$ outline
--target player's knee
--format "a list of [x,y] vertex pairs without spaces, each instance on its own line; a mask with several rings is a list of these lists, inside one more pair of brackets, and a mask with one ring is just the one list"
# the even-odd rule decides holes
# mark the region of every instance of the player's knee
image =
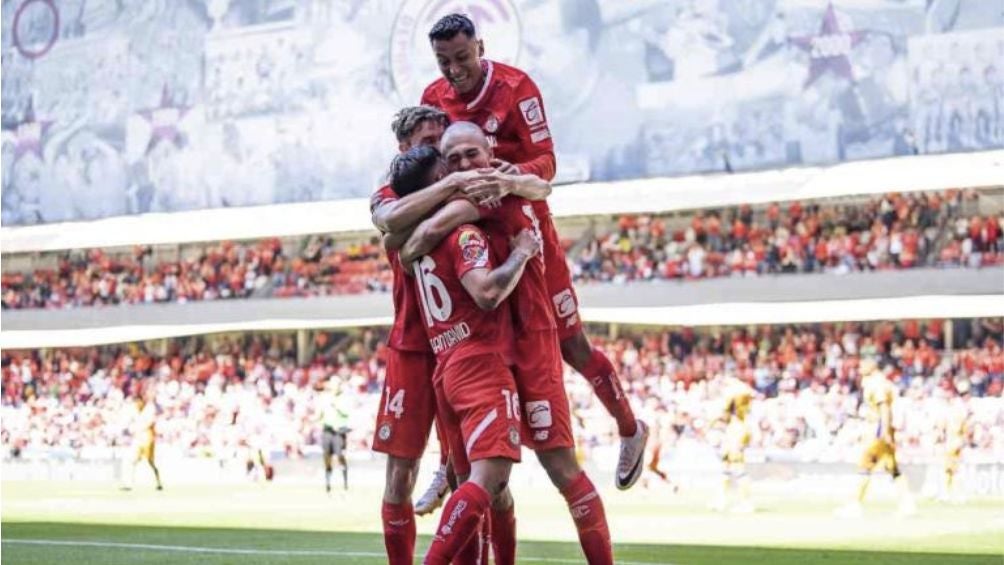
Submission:
[[582,471],[575,456],[574,450],[570,448],[561,448],[553,450],[543,451],[537,453],[538,458],[548,475],[551,481],[557,488],[561,489],[570,484],[577,478]]
[[491,504],[493,509],[497,511],[504,511],[513,507],[514,503],[511,491],[507,486],[494,497]]
[[417,476],[418,460],[401,458],[390,456],[387,461],[387,471],[384,495],[384,500],[389,503],[396,504],[404,502],[410,498],[413,491]]
[[580,372],[586,367],[590,361],[592,356],[592,348],[584,332],[580,332],[572,336],[561,341],[560,346],[563,360]]

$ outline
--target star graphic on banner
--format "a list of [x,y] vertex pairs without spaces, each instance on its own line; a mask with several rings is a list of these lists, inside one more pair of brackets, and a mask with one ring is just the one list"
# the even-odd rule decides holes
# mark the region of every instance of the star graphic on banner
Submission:
[[14,138],[14,159],[16,160],[28,153],[33,153],[42,159],[42,138],[53,122],[49,120],[37,120],[33,106],[33,99],[29,99],[23,120],[13,128]]
[[160,140],[164,139],[172,141],[176,140],[181,134],[178,124],[188,111],[188,107],[174,105],[167,85],[165,84],[162,89],[161,101],[158,107],[137,112],[149,122],[152,128],[151,139]]
[[802,88],[807,88],[826,72],[830,72],[854,82],[853,71],[849,56],[852,49],[864,40],[867,32],[861,31],[843,31],[840,26],[835,9],[831,1],[826,8],[819,35],[789,38],[790,43],[809,53],[810,59],[809,75]]

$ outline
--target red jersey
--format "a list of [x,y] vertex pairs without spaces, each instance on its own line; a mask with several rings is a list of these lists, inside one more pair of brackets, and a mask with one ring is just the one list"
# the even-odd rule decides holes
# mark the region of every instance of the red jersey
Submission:
[[[394,308],[394,323],[388,338],[388,346],[399,351],[429,352],[429,344],[425,334],[423,321],[416,302],[415,283],[414,279],[406,275],[400,263],[397,251],[388,250],[387,255],[392,268],[392,292]],[[397,195],[388,184],[379,188],[371,197],[370,207],[371,212],[381,205],[398,199]]]
[[[545,271],[544,258],[542,252],[527,263],[523,275],[511,297],[513,318],[516,332],[548,330],[555,330],[556,326]],[[495,207],[479,207],[482,222],[480,224],[488,235],[494,255],[499,262],[505,261],[510,253],[510,239],[524,229],[531,229],[538,238],[542,238],[539,220],[530,201],[520,197],[511,195],[506,197]]]
[[425,330],[429,344],[436,355],[441,367],[449,360],[454,361],[480,354],[497,353],[508,356],[513,340],[508,300],[495,310],[487,311],[480,309],[461,282],[463,276],[473,269],[492,269],[492,263],[486,235],[476,226],[465,224],[456,228],[430,253],[415,261],[415,292],[421,307],[421,325]]
[[[467,95],[459,95],[445,78],[441,77],[428,86],[422,95],[421,104],[440,108],[454,121],[470,121],[482,127],[497,157],[517,165],[521,173],[532,174],[550,182],[555,176],[556,162],[553,143],[539,89],[526,73],[509,65],[483,59],[485,77],[481,90]],[[544,200],[532,203],[538,215],[548,214],[549,210]]]

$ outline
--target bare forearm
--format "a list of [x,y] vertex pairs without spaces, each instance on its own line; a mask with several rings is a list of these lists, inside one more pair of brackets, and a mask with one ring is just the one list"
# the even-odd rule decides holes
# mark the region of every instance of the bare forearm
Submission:
[[535,201],[544,200],[550,196],[552,189],[550,183],[533,174],[521,174],[516,177],[512,194],[522,197],[528,200]]
[[381,232],[392,233],[404,230],[418,223],[428,212],[447,199],[455,192],[455,187],[453,182],[443,178],[429,187],[377,208],[373,213],[372,222]]
[[402,249],[414,232],[414,229],[407,229],[397,232],[388,233],[383,236],[383,244],[386,251],[397,251]]
[[486,282],[491,290],[491,294],[496,305],[506,299],[515,288],[522,276],[526,265],[533,256],[521,250],[514,249],[507,260],[502,265],[490,272]]

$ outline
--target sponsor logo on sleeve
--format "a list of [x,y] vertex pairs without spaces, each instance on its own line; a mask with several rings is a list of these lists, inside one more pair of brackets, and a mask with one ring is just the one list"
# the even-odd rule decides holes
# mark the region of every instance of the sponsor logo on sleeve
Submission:
[[529,426],[534,429],[552,427],[553,421],[550,403],[548,400],[539,400],[537,401],[530,401],[525,403],[525,412],[527,415]]
[[544,114],[538,97],[534,96],[523,100],[518,103],[522,115],[528,126],[532,127],[544,123]]

